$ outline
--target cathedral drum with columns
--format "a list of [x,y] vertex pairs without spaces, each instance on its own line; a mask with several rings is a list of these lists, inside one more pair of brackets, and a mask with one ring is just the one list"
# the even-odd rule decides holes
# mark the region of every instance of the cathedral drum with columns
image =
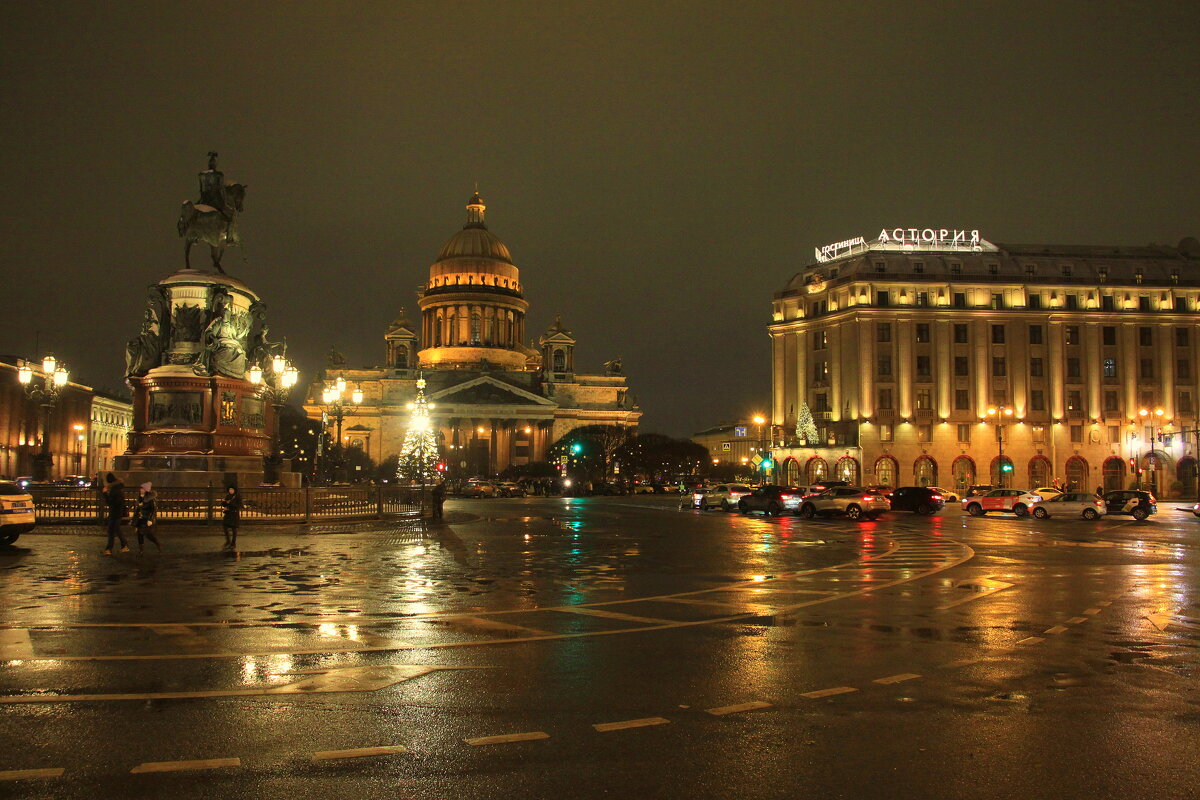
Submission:
[[376,462],[400,452],[410,420],[409,404],[415,399],[417,378],[423,376],[442,455],[456,476],[497,474],[507,468],[546,460],[549,447],[567,432],[584,425],[612,425],[634,429],[641,415],[617,359],[606,363],[604,374],[583,374],[575,372],[575,339],[558,318],[535,343],[524,344],[528,302],[524,299],[519,272],[506,245],[486,227],[484,204],[477,192],[467,204],[467,223],[445,243],[429,271],[429,281],[419,293],[420,324],[414,324],[402,311],[385,332],[386,365],[356,370],[333,362],[311,387],[305,409],[311,418],[320,420],[329,409],[322,405],[326,386],[340,379],[361,392],[361,403],[343,404],[342,446],[361,447]]

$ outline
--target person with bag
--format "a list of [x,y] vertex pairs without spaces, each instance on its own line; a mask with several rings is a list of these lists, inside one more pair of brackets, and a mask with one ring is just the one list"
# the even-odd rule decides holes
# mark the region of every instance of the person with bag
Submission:
[[224,549],[235,549],[241,510],[243,506],[243,501],[236,486],[230,484],[221,502],[223,510],[223,527],[225,538]]
[[161,545],[154,532],[153,528],[156,516],[156,495],[149,481],[140,485],[139,490],[139,496],[136,502],[133,518],[133,523],[137,534],[139,553],[143,551],[144,539],[148,538],[161,552]]
[[109,472],[106,476],[106,485],[102,491],[107,505],[107,543],[103,555],[112,555],[112,549],[114,542],[114,538],[119,538],[121,545],[120,552],[129,552],[128,543],[121,529],[122,522],[128,513],[125,500],[123,483],[118,480],[113,473]]

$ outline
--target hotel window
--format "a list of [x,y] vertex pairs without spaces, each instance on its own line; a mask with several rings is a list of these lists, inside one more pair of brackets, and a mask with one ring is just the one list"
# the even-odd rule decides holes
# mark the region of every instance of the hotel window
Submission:
[[878,426],[879,434],[879,440],[882,442],[889,442],[893,441],[893,426],[890,424],[881,424]]
[[992,362],[992,375],[995,377],[1002,377],[1006,376],[1006,360],[1002,357],[993,357]]
[[830,373],[828,362],[824,361],[814,362],[813,375],[813,379],[814,385],[822,385],[828,382]]
[[1073,412],[1077,415],[1082,412],[1081,392],[1078,390],[1069,390],[1067,393],[1067,408],[1069,412]]
[[1001,309],[1005,308],[1003,294],[1001,293],[991,293],[990,308],[995,309]]
[[1180,276],[1180,272],[1178,267],[1173,267],[1171,273],[1171,281],[1173,284],[1177,284]]
[[1005,330],[1004,325],[991,325],[991,340],[993,344],[1001,344],[1005,342]]
[[1034,345],[1039,345],[1043,343],[1043,328],[1039,325],[1029,325],[1029,344]]
[[1150,298],[1146,296],[1141,296],[1138,303],[1139,311],[1146,312],[1151,311]]
[[1115,346],[1117,342],[1116,329],[1114,326],[1104,326],[1102,329],[1102,344],[1106,346]]
[[1036,411],[1045,411],[1044,398],[1044,391],[1039,389],[1030,390],[1030,409]]
[[1174,300],[1174,310],[1177,312],[1185,312],[1188,310],[1187,303],[1187,299],[1183,297],[1176,297]]
[[1079,310],[1079,299],[1077,295],[1073,294],[1066,295],[1066,306],[1068,310]]
[[878,390],[878,407],[882,410],[890,410],[893,408],[892,401],[892,390],[889,388],[883,388]]
[[969,410],[970,406],[969,395],[969,391],[966,389],[957,389],[955,392],[955,410]]
[[1117,392],[1109,390],[1104,392],[1104,410],[1106,413],[1119,411],[1119,397]]
[[1117,363],[1115,358],[1107,358],[1103,360],[1103,377],[1108,378],[1114,378],[1118,377],[1118,372]]
[[1177,410],[1181,413],[1186,414],[1193,414],[1192,397],[1191,393],[1187,391],[1179,392],[1178,406]]
[[962,292],[953,292],[952,305],[956,308],[966,308],[966,294]]
[[876,342],[891,342],[891,323],[876,323]]
[[954,343],[968,343],[968,324],[955,324],[953,329]]
[[970,443],[971,430],[972,426],[969,424],[957,424],[957,440],[961,443]]
[[1031,264],[1025,264],[1025,274],[1028,276],[1034,276],[1036,273],[1036,269],[1035,265]]
[[889,376],[892,374],[891,357],[887,355],[882,355],[878,357],[877,370],[878,375],[883,376]]
[[1078,345],[1080,342],[1080,332],[1078,326],[1065,326],[1065,341],[1066,345]]
[[1030,358],[1030,375],[1033,377],[1042,377],[1044,373],[1043,366],[1043,358]]
[[959,377],[968,376],[969,374],[969,358],[965,356],[956,356],[954,359],[954,375]]
[[1141,269],[1137,269],[1134,274],[1135,283],[1139,285],[1143,283],[1144,278],[1144,274]]
[[888,307],[890,304],[890,293],[887,291],[877,291],[875,294],[875,305],[879,307]]
[[1042,298],[1040,294],[1034,293],[1029,293],[1027,300],[1027,308],[1033,310],[1040,310],[1042,307]]
[[924,273],[924,262],[913,262],[913,271],[916,273]]
[[815,401],[813,410],[819,412],[829,412],[831,409],[828,400],[828,395],[823,392],[815,394]]
[[1107,282],[1108,272],[1107,267],[1102,266],[1098,268],[1098,282],[1102,284]]
[[1144,380],[1153,379],[1154,377],[1153,359],[1144,358],[1140,360],[1139,377]]
[[1082,443],[1082,438],[1083,425],[1070,425],[1070,435],[1072,443]]
[[1103,295],[1101,298],[1101,309],[1104,311],[1115,311],[1115,298],[1111,295]]
[[1032,426],[1031,430],[1033,443],[1038,444],[1045,444],[1045,427],[1038,425],[1036,426]]
[[927,443],[931,441],[932,426],[928,424],[921,424],[917,426],[918,442]]
[[886,263],[882,261],[874,262],[874,268],[877,273],[881,273],[886,272]]
[[929,300],[929,292],[918,292],[916,296],[916,305],[920,307],[927,307],[930,305]]
[[952,275],[962,275],[962,264],[957,262],[950,262],[950,271]]
[[926,323],[917,323],[915,326],[915,334],[916,342],[921,343],[928,343],[930,340],[930,326]]
[[826,331],[818,331],[813,333],[813,350],[823,350],[827,348],[828,340],[828,335]]
[[918,355],[916,358],[916,373],[917,377],[923,377],[927,378],[931,376],[931,360],[929,356],[925,355]]
[[1145,347],[1153,346],[1153,331],[1151,327],[1139,327],[1139,345]]
[[1107,427],[1109,442],[1113,444],[1119,444],[1121,441],[1121,426],[1117,425],[1111,425]]
[[1175,342],[1177,347],[1187,347],[1189,344],[1189,332],[1187,328],[1177,327],[1175,330]]
[[1190,361],[1187,359],[1178,359],[1176,367],[1176,379],[1190,380]]
[[916,408],[924,410],[932,409],[932,394],[931,390],[926,388],[927,389],[918,389],[916,392]]
[[988,274],[994,276],[999,274],[998,264],[988,264]]
[[1080,378],[1080,359],[1075,357],[1071,357],[1066,360],[1066,378]]
[[1071,277],[1072,273],[1072,269],[1071,265],[1061,265],[1061,273],[1063,277]]

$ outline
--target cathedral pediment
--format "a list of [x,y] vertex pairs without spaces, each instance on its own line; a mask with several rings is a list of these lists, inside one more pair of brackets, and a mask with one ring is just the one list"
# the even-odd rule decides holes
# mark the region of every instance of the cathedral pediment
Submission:
[[555,403],[543,397],[507,384],[490,377],[480,377],[461,384],[447,388],[430,395],[430,399],[441,405],[500,405],[527,406],[534,405],[555,407]]

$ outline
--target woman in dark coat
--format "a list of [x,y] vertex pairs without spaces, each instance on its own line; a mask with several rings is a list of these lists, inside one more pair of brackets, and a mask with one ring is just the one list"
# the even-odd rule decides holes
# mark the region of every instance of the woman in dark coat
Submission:
[[114,538],[119,538],[121,545],[120,552],[129,552],[128,544],[121,528],[122,522],[127,512],[123,485],[112,472],[106,474],[106,485],[102,491],[104,495],[107,507],[107,543],[103,555],[111,555],[114,542]]
[[161,546],[155,534],[154,529],[156,514],[156,496],[151,483],[147,482],[140,485],[138,497],[133,516],[133,521],[137,535],[140,553],[143,549],[144,539],[148,538],[161,552]]
[[224,510],[223,519],[223,528],[225,536],[225,549],[235,549],[243,501],[236,486],[229,486],[222,500],[222,506]]

